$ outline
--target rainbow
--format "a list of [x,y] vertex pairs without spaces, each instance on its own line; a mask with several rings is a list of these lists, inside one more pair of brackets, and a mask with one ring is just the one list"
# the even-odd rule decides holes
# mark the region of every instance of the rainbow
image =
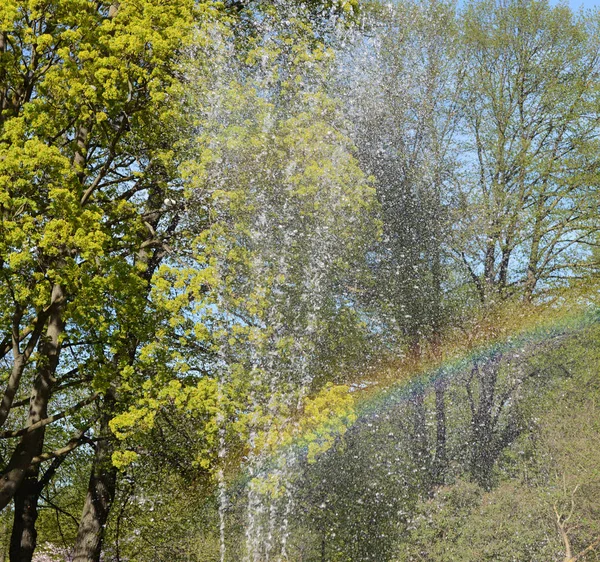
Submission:
[[376,383],[359,392],[357,399],[357,419],[385,410],[389,406],[423,393],[440,381],[449,381],[471,368],[475,363],[483,361],[496,355],[518,350],[526,351],[526,346],[545,342],[561,336],[573,335],[600,322],[600,307],[592,306],[557,315],[541,315],[524,327],[505,336],[485,341],[471,349],[457,353],[433,366],[404,378],[400,381],[383,386]]
[[[408,401],[432,388],[439,381],[448,382],[466,372],[477,362],[484,361],[496,355],[519,350],[526,352],[528,346],[545,342],[563,336],[570,336],[600,323],[600,307],[593,305],[571,307],[549,308],[543,313],[537,313],[523,318],[519,326],[503,330],[489,338],[484,337],[475,345],[467,349],[459,346],[455,347],[456,351],[445,359],[421,369],[409,369],[402,373],[402,379],[390,380],[388,376],[383,382],[376,379],[373,383],[363,387],[355,385],[354,389],[355,399],[353,422],[346,424],[346,430],[371,417],[377,417],[402,402]],[[277,459],[281,459],[289,452],[293,452],[295,458],[302,457],[306,452],[305,439],[300,435],[291,442],[271,452],[268,459],[264,460],[255,477],[264,478],[279,465]],[[252,478],[241,466],[230,484],[244,487]],[[311,428],[312,434],[332,435],[326,422],[323,427]]]

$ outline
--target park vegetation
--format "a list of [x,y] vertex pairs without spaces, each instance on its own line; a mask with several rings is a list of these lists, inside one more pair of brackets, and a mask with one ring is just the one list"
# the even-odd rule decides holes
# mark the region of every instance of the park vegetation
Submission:
[[[544,0],[305,0],[3,0],[0,11],[0,562],[43,562],[217,562],[600,561],[600,318],[600,11],[579,11]],[[375,410],[369,407],[379,394],[391,397]]]

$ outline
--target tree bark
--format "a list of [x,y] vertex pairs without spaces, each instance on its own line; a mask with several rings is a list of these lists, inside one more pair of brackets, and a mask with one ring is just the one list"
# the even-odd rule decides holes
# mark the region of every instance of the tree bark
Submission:
[[113,414],[115,401],[114,392],[110,390],[104,397],[100,427],[100,439],[98,440],[82,515],[79,526],[75,545],[73,562],[99,562],[103,543],[105,529],[115,495],[117,470],[112,464],[113,442],[109,426],[109,422]]
[[20,344],[22,340],[22,334],[19,333],[19,328],[22,317],[22,312],[18,309],[13,316],[13,327],[10,346],[13,352],[13,364],[10,375],[4,395],[0,404],[0,427],[2,427],[6,421],[13,406],[14,398],[19,387],[21,378],[30,357],[38,343],[47,319],[47,313],[40,313],[35,322],[35,328],[31,331],[31,335],[23,352],[20,351]]
[[[42,454],[45,432],[45,425],[24,434],[12,457],[3,481],[9,485],[3,490],[6,498],[11,491],[14,496],[14,512],[9,554],[11,562],[31,562],[37,543],[36,523],[38,516],[37,504],[40,491],[38,481],[39,465],[31,465],[32,459]],[[40,359],[38,363],[38,370],[31,398],[27,426],[31,427],[47,417],[47,407],[49,402],[60,353],[60,336],[64,328],[62,318],[65,299],[63,288],[57,285],[53,289],[52,302],[46,338],[40,345]]]
[[[38,361],[38,371],[34,384],[31,398],[27,425],[31,426],[48,417],[47,410],[60,354],[60,337],[64,328],[62,318],[62,314],[66,301],[64,290],[60,285],[54,285],[52,293],[52,301],[47,330],[46,337],[40,345],[40,357]],[[7,467],[0,479],[0,510],[4,509],[16,493],[25,478],[33,458],[41,454],[45,433],[45,425],[24,434],[12,455]]]
[[14,497],[14,511],[13,526],[10,543],[10,551],[9,549],[10,562],[31,562],[37,543],[37,536],[36,523],[38,516],[37,502],[39,498],[38,475],[39,469],[37,465],[29,468],[26,476]]
[[438,380],[435,384],[435,401],[436,423],[436,446],[433,470],[433,482],[435,486],[440,486],[444,484],[447,467],[447,453],[445,396],[446,385],[444,380]]

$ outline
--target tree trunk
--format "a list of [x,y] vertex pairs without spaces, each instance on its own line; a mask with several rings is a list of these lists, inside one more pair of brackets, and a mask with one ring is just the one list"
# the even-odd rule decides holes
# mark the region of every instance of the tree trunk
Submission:
[[412,456],[417,468],[424,491],[429,492],[431,481],[431,456],[429,450],[429,444],[426,412],[424,401],[424,390],[418,390],[413,397],[412,401],[413,409],[413,432],[411,436],[412,446]]
[[499,277],[498,282],[500,295],[503,299],[506,295],[506,291],[508,284],[508,279],[510,263],[510,260],[512,252],[512,242],[509,237],[503,246],[501,253],[501,259],[499,273]]
[[10,562],[31,562],[37,543],[37,538],[36,523],[38,516],[37,503],[39,498],[38,475],[39,470],[37,466],[28,469],[27,474],[14,497],[14,519],[9,552]]
[[496,426],[493,414],[494,402],[498,373],[502,356],[499,354],[487,360],[482,367],[477,369],[479,388],[479,397],[478,404],[474,409],[471,424],[471,441],[472,445],[470,473],[473,480],[485,489],[489,489],[491,484],[491,477],[497,454],[496,450],[495,435]]
[[[30,400],[29,412],[27,425],[31,426],[48,416],[47,409],[50,398],[60,354],[60,337],[64,328],[62,318],[62,314],[66,301],[64,290],[60,285],[54,285],[52,293],[51,312],[49,316],[46,338],[40,345],[38,365],[38,371]],[[45,435],[45,427],[43,426],[24,434],[12,455],[7,467],[0,480],[0,511],[6,506],[17,492],[26,475],[33,458],[41,453]]]
[[100,438],[97,443],[86,497],[75,544],[73,562],[99,562],[102,549],[105,528],[115,494],[116,486],[116,469],[112,464],[113,442],[111,433],[108,425],[113,413],[115,400],[113,392],[109,391],[105,397],[102,407],[103,411],[100,428]]
[[444,484],[447,467],[446,424],[445,395],[446,384],[442,379],[435,382],[435,401],[436,423],[436,444],[435,457],[433,469],[433,485],[440,486]]
[[[433,466],[433,485],[438,486],[443,485],[447,466],[446,427],[446,418],[445,399],[446,381],[441,378],[434,383],[435,397],[436,431],[436,437],[435,456]],[[439,241],[435,239],[432,255],[432,286],[433,290],[432,301],[432,332],[431,343],[433,354],[437,362],[441,365],[442,357],[442,274],[441,253]],[[440,204],[438,199],[437,204],[439,209]]]
[[[30,466],[32,458],[42,453],[45,434],[45,426],[24,435],[11,459],[7,475],[12,477],[15,488],[14,497],[14,514],[9,553],[10,562],[31,562],[37,543],[36,523],[38,516],[37,506],[40,490],[38,481],[39,465]],[[56,285],[53,290],[53,305],[54,309],[49,318],[46,340],[40,345],[40,354],[43,358],[38,363],[38,370],[31,398],[28,419],[28,427],[48,416],[48,407],[60,354],[60,336],[64,328],[61,316],[65,299],[62,287]]]
[[493,291],[495,283],[495,272],[496,250],[496,238],[494,233],[489,233],[489,237],[486,246],[484,261],[483,283],[482,284],[485,288],[485,300],[488,301]]

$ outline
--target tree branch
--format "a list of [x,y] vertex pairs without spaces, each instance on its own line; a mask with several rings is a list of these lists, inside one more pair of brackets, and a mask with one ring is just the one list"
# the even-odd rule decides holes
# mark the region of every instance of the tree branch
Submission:
[[[46,474],[52,469],[54,473],[67,454],[83,444],[88,443],[88,439],[84,439],[85,433],[90,427],[85,428],[78,436],[71,439],[62,447],[51,452],[44,453],[38,456],[32,458],[31,465],[38,464],[54,458],[56,463],[55,465],[54,461],[44,475],[46,478]],[[49,481],[52,475],[48,476]]]
[[49,424],[64,418],[70,414],[75,412],[94,401],[99,395],[99,393],[94,393],[93,395],[83,400],[71,407],[58,414],[56,414],[40,420],[32,425],[13,431],[7,431],[0,433],[0,439],[6,439],[19,437],[34,431]]

